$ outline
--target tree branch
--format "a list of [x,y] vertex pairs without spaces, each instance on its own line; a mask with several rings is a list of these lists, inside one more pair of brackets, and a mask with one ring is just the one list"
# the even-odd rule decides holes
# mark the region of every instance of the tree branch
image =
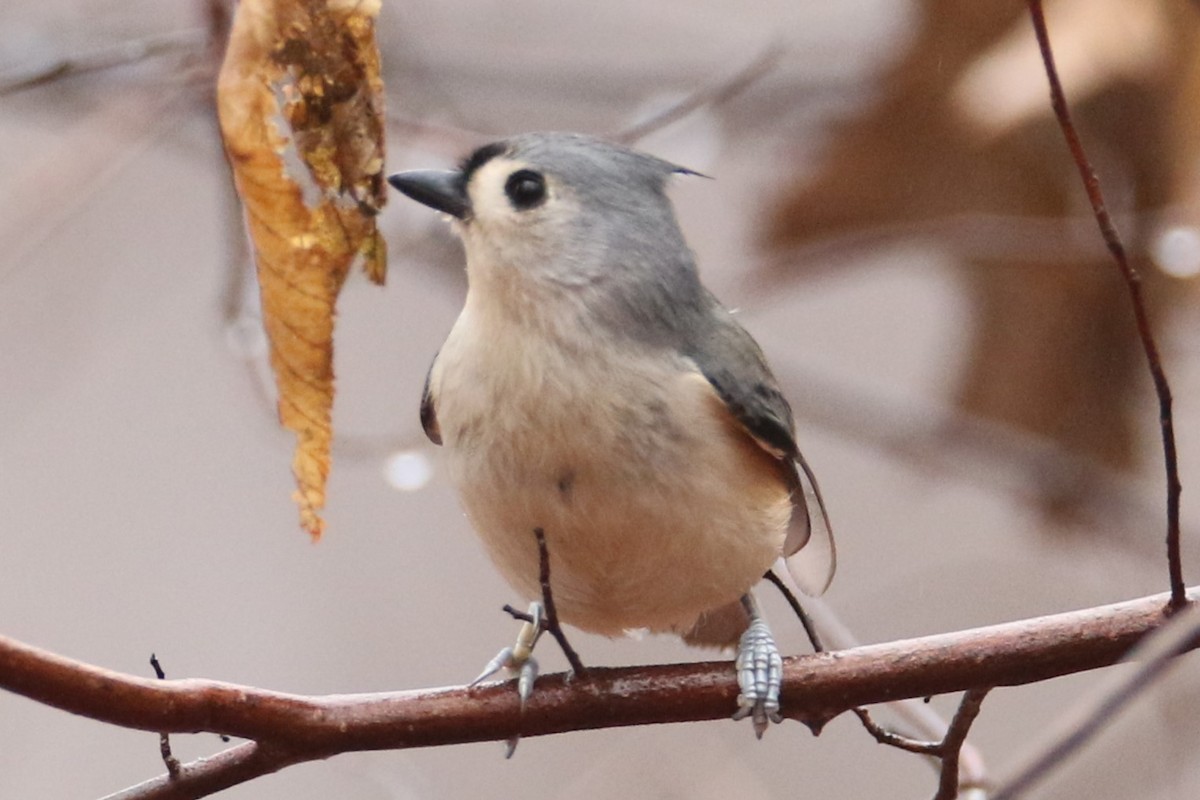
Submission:
[[321,757],[251,742],[234,747],[212,756],[183,765],[177,775],[165,774],[137,785],[107,796],[102,800],[188,800],[204,797],[273,772],[292,764]]
[[939,748],[942,764],[938,791],[933,800],[954,800],[958,797],[960,785],[959,766],[960,753],[971,726],[981,710],[982,703],[991,687],[970,688],[961,700],[959,707]]
[[[543,676],[523,716],[516,693],[507,682],[482,686],[316,697],[287,694],[207,680],[149,680],[92,666],[0,636],[0,687],[53,707],[123,727],[170,733],[214,732],[256,740],[258,747],[238,746],[213,759],[182,766],[181,779],[186,782],[200,770],[211,791],[230,785],[227,773],[258,775],[291,763],[352,751],[419,747],[552,734],[575,730],[728,718],[738,692],[735,672],[728,661],[622,668],[589,668],[587,677]],[[817,730],[836,714],[857,706],[992,686],[1019,685],[1114,664],[1140,637],[1164,623],[1166,594],[1111,605],[965,631],[785,659],[782,700],[784,714]],[[201,797],[203,793],[127,795],[131,797]]]

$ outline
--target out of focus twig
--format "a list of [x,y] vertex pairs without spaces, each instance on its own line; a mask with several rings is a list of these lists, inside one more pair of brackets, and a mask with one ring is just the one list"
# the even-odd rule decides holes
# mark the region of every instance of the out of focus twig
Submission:
[[799,361],[780,343],[765,339],[763,344],[772,347],[777,373],[786,394],[794,398],[793,411],[810,426],[819,425],[839,436],[864,444],[891,458],[912,466],[920,473],[976,485],[995,495],[1012,495],[1017,502],[1036,503],[1048,481],[1071,484],[1087,499],[1078,520],[1093,538],[1144,557],[1158,554],[1157,546],[1136,534],[1162,509],[1126,476],[1083,455],[1073,454],[1052,441],[938,403],[862,385],[828,371],[817,370]]
[[195,28],[158,34],[135,40],[104,45],[95,49],[71,56],[66,56],[33,66],[19,67],[0,73],[0,96],[8,95],[64,78],[87,73],[101,71],[140,62],[165,53],[197,51],[203,47],[208,38],[204,29]]
[[1149,321],[1142,293],[1140,275],[1128,260],[1124,246],[1108,211],[1096,172],[1088,158],[1073,123],[1054,61],[1041,0],[1029,0],[1030,13],[1050,88],[1052,106],[1073,159],[1078,169],[1104,241],[1118,266],[1127,286],[1138,330],[1159,403],[1159,419],[1162,435],[1167,487],[1167,542],[1171,596],[1169,606],[1172,610],[1179,610],[1187,601],[1182,571],[1180,547],[1180,485],[1174,431],[1171,392]]
[[681,100],[646,119],[611,135],[612,140],[620,143],[631,144],[686,117],[701,108],[718,105],[739,94],[773,69],[778,63],[783,54],[783,48],[777,45],[769,48],[752,62],[733,75],[713,85],[704,87],[688,95]]
[[1193,607],[1174,617],[1164,628],[1147,636],[1147,641],[1128,657],[1131,661],[1140,660],[1137,669],[1123,676],[1093,701],[1071,717],[1049,746],[1041,748],[1031,762],[1020,768],[996,790],[989,800],[1013,800],[1042,780],[1053,770],[1088,742],[1134,699],[1144,694],[1164,673],[1174,658],[1200,645],[1200,612]]

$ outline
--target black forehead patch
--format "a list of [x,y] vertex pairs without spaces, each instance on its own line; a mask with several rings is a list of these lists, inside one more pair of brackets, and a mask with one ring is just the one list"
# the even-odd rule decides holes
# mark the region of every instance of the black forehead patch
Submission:
[[505,153],[508,147],[506,142],[495,142],[476,149],[460,165],[461,180],[464,186],[468,183],[474,173],[492,159]]

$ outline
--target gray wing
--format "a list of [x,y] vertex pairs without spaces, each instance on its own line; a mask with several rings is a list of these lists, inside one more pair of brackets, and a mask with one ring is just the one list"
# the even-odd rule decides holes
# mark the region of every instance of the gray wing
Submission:
[[435,401],[431,392],[430,383],[433,367],[437,359],[436,353],[425,378],[420,407],[420,421],[426,435],[434,444],[441,445],[442,439],[436,413]]
[[[725,308],[709,295],[710,307],[691,330],[683,351],[695,362],[734,416],[756,442],[783,462],[792,482],[794,512],[784,549],[789,570],[804,593],[815,596],[822,594],[831,582],[836,566],[836,550],[826,508],[814,475],[796,444],[792,412],[758,345]],[[815,519],[810,512],[810,498],[818,512]]]
[[791,410],[754,339],[736,322],[728,311],[713,302],[715,307],[704,321],[703,329],[696,332],[685,351],[696,363],[734,416],[761,445],[780,458],[795,459],[799,453],[794,437],[794,423]]

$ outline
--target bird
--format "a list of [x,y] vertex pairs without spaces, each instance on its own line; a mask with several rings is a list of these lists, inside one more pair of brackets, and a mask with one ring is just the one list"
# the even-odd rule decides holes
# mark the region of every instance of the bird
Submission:
[[780,714],[781,655],[751,590],[781,557],[805,594],[824,593],[835,571],[836,549],[820,488],[797,446],[793,414],[756,341],[703,285],[667,193],[670,178],[700,174],[617,143],[578,133],[534,132],[483,145],[451,170],[414,170],[389,175],[389,183],[406,196],[445,215],[463,243],[468,287],[464,306],[428,371],[420,405],[420,421],[430,441],[443,446],[447,472],[490,558],[515,591],[531,602],[533,623],[490,664],[478,681],[506,667],[519,671],[522,705],[537,675],[531,648],[541,631],[540,551],[533,531],[544,536],[557,619],[584,631],[615,637],[635,631],[675,634],[694,646],[737,647],[738,699],[734,719],[750,716],[758,737]]

